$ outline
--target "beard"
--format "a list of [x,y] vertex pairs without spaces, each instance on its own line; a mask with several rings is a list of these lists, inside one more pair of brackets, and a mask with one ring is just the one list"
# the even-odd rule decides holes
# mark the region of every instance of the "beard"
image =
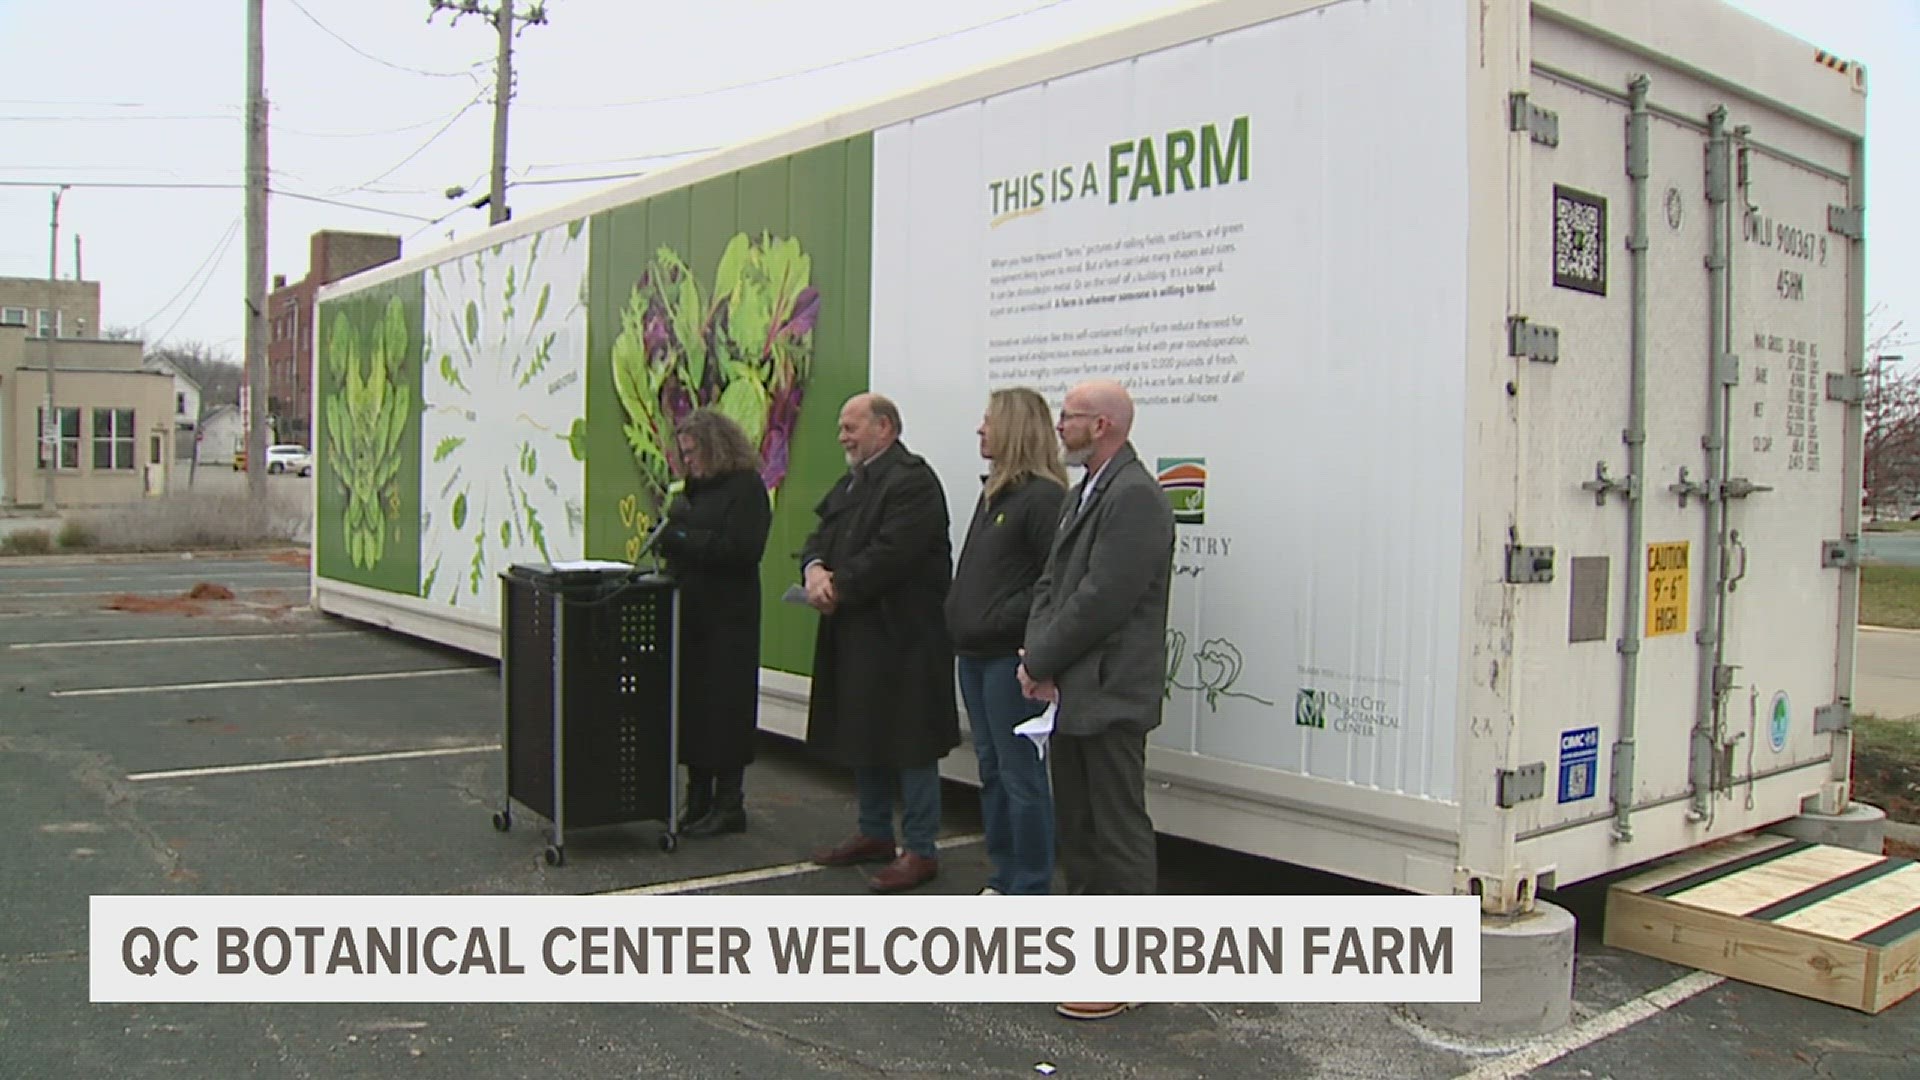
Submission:
[[1063,443],[1063,462],[1070,466],[1080,467],[1085,466],[1093,453],[1094,447],[1089,443],[1076,449],[1067,447]]

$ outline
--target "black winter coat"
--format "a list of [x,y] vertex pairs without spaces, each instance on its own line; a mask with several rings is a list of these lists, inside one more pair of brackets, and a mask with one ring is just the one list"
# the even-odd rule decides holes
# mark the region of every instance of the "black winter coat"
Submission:
[[820,521],[802,549],[800,569],[819,559],[832,574],[839,606],[818,622],[809,709],[807,744],[840,764],[855,767],[913,767],[935,763],[959,743],[953,651],[944,625],[943,606],[950,584],[951,549],[946,498],[937,476],[924,460],[897,443],[862,469],[857,483],[849,471],[815,507]]
[[719,476],[688,480],[684,495],[674,501],[658,546],[681,588],[680,669],[680,762],[704,770],[731,770],[753,761],[759,692],[761,604],[760,562],[770,533],[771,510],[766,490],[756,471],[744,470]]
[[957,655],[986,658],[1016,655],[1023,642],[1035,583],[1045,568],[1062,509],[1065,487],[1047,476],[1033,476],[1000,492],[989,502],[983,492],[977,502],[945,607],[948,628]]

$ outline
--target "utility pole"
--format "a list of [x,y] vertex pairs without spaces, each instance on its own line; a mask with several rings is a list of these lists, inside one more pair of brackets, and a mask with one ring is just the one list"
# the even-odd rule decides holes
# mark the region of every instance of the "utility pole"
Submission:
[[51,195],[49,266],[46,310],[50,319],[41,336],[46,366],[45,403],[41,435],[46,448],[46,466],[43,472],[44,484],[43,505],[46,512],[58,511],[55,477],[60,464],[61,438],[62,433],[55,393],[55,351],[60,322],[57,300],[57,271],[59,212],[62,195],[69,188],[62,184]]
[[523,13],[516,13],[511,0],[498,0],[492,9],[483,8],[477,0],[429,0],[431,7],[429,18],[443,10],[452,11],[455,24],[462,15],[479,14],[492,22],[498,33],[498,42],[490,193],[488,197],[490,225],[498,225],[511,217],[506,198],[506,179],[509,106],[512,89],[512,40],[516,25],[543,25],[547,23],[544,3],[535,2]]
[[265,341],[267,266],[267,105],[264,88],[263,20],[264,0],[247,0],[247,98],[245,167],[246,275],[246,318],[244,335],[245,377],[249,391],[247,415],[247,466],[249,494],[256,501],[264,501],[267,489],[266,452],[267,380]]

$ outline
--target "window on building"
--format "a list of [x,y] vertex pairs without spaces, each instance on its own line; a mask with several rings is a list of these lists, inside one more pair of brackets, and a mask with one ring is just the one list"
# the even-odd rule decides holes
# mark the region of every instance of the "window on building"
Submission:
[[0,307],[0,325],[24,327],[28,326],[27,309],[23,307]]
[[59,310],[37,309],[37,335],[41,337],[58,337],[61,331],[62,319],[62,314]]
[[159,433],[155,433],[150,436],[150,456],[149,463],[153,465],[160,465],[162,461],[162,437]]
[[80,409],[76,407],[60,407],[56,409],[58,433],[49,430],[46,406],[36,408],[36,427],[40,434],[37,467],[44,470],[48,467],[56,440],[58,445],[58,470],[77,470],[79,466],[80,436]]
[[183,392],[176,392],[176,416],[185,416],[187,413],[187,395]]
[[93,409],[93,468],[98,469],[132,470],[135,466],[134,410],[129,409],[97,409]]

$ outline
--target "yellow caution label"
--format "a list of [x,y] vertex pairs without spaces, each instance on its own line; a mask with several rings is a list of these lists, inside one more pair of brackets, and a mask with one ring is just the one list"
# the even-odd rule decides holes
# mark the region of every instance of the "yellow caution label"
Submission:
[[1648,544],[1647,550],[1647,599],[1645,636],[1649,637],[1682,633],[1688,630],[1690,583],[1690,542]]

